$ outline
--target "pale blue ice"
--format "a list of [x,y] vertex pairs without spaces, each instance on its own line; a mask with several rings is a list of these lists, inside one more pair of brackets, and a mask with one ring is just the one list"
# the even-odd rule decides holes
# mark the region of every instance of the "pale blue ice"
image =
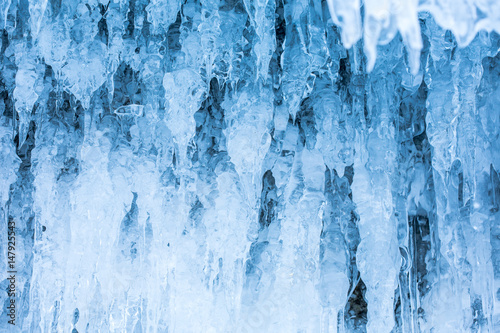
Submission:
[[500,332],[500,0],[0,0],[0,332],[263,333],[411,333]]

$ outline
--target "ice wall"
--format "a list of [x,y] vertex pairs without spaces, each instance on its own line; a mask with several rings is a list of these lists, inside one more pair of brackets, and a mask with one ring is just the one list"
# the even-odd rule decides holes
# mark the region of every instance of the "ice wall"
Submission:
[[1,0],[0,7],[1,48],[0,103],[0,332],[412,332],[500,332],[500,0],[325,0],[185,0]]

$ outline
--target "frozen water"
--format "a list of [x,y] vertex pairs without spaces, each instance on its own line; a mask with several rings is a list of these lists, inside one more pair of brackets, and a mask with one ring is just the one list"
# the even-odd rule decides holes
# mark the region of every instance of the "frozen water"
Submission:
[[0,52],[0,272],[0,332],[412,332],[500,332],[500,0],[311,0],[73,0],[4,0],[0,2],[1,47]]

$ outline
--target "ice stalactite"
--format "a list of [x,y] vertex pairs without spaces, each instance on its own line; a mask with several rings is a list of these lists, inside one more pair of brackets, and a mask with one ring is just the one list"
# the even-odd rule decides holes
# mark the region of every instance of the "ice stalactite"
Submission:
[[7,0],[0,3],[0,220],[0,267],[4,273],[0,278],[0,331],[47,332],[489,332],[499,331],[500,315],[500,175],[499,1],[402,0],[398,1],[178,0]]
[[[366,298],[368,305],[368,315],[367,332],[390,332],[394,325],[394,296],[397,285],[397,277],[400,269],[401,259],[397,244],[397,233],[393,205],[392,183],[391,179],[395,173],[396,154],[394,116],[394,106],[393,101],[397,99],[396,91],[397,77],[393,74],[385,72],[387,68],[375,68],[379,74],[365,83],[366,95],[366,103],[364,112],[357,114],[362,125],[356,130],[355,143],[356,155],[354,159],[354,180],[352,185],[353,197],[360,218],[358,225],[361,242],[357,248],[356,261],[362,279],[367,287]],[[392,43],[386,49],[386,57],[398,57],[397,46]],[[375,77],[385,77],[384,81],[380,81]],[[381,269],[373,269],[373,265],[377,265]]]

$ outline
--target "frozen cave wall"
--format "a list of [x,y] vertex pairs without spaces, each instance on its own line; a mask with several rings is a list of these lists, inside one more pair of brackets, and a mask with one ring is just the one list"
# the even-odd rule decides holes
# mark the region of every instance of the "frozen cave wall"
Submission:
[[[0,105],[0,272],[0,332],[369,332],[500,332],[500,24],[499,0],[310,0],[204,0],[82,0],[1,0],[0,5],[1,48]],[[15,298],[15,326],[9,323],[9,303]],[[10,230],[15,230],[15,247],[7,241]],[[15,284],[6,272],[15,269]]]

